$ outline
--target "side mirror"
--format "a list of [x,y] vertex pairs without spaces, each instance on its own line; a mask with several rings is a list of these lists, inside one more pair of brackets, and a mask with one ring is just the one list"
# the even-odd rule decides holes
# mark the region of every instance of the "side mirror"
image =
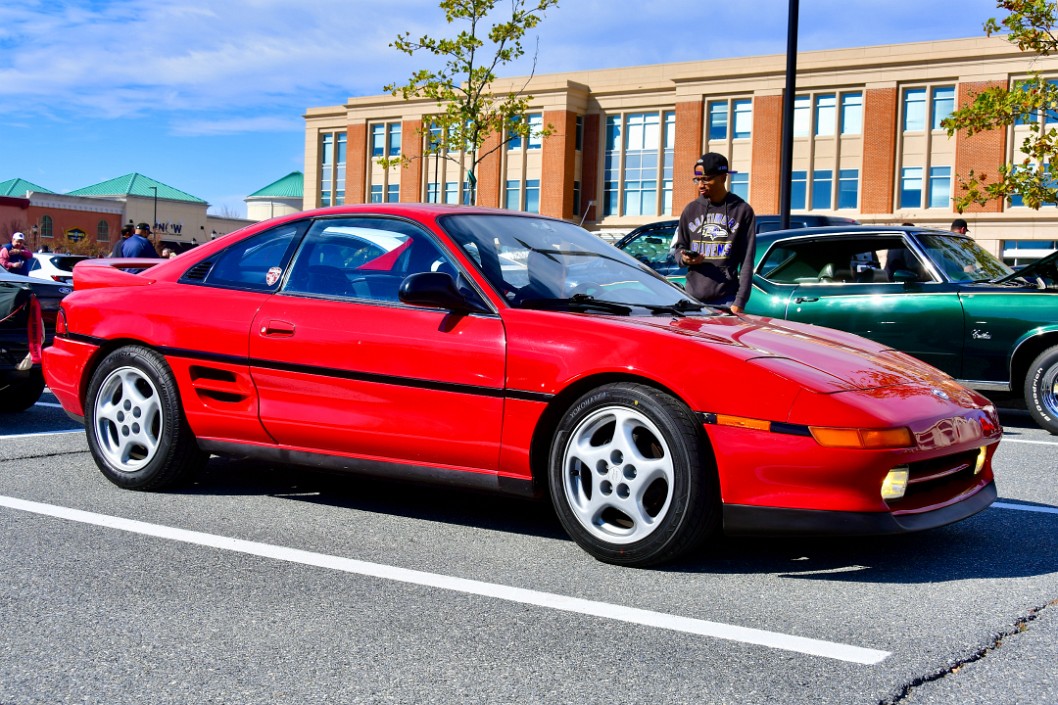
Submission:
[[894,270],[892,273],[892,281],[899,283],[911,283],[919,281],[919,277],[915,272],[908,270]]
[[398,297],[401,302],[418,306],[441,308],[457,312],[488,312],[487,308],[477,300],[466,296],[458,290],[454,278],[446,272],[422,272],[410,275],[403,280],[399,288]]

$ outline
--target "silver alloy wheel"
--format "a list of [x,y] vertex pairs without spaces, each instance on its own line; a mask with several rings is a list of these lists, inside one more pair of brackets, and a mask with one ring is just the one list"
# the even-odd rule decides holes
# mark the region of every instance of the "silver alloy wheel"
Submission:
[[100,449],[111,464],[125,472],[134,473],[142,469],[154,456],[157,451],[164,425],[159,393],[152,381],[140,370],[134,367],[125,366],[114,370],[104,380],[95,399],[95,422],[93,430]]
[[630,544],[649,536],[665,517],[671,505],[674,485],[674,470],[672,454],[660,430],[641,411],[625,406],[608,406],[596,410],[580,422],[572,432],[563,454],[564,494],[577,521],[592,535],[611,544]]

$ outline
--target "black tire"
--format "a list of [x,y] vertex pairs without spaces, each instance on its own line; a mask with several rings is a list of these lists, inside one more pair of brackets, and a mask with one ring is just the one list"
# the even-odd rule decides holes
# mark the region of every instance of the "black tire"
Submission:
[[1024,396],[1027,408],[1038,424],[1052,434],[1058,435],[1058,345],[1045,350],[1033,361],[1028,370],[1024,384]]
[[577,544],[600,561],[625,566],[644,567],[672,561],[696,549],[718,526],[720,514],[719,492],[715,466],[709,445],[693,412],[683,403],[660,390],[634,383],[619,383],[602,386],[581,397],[563,417],[553,438],[549,461],[550,496],[561,524]]
[[127,346],[108,354],[91,376],[85,403],[87,441],[94,460],[104,475],[113,483],[124,488],[142,490],[163,490],[187,482],[208,460],[208,454],[200,450],[183,413],[178,389],[170,369],[162,356],[143,346]]
[[0,392],[0,413],[13,413],[25,411],[37,403],[43,394],[45,383],[40,368],[34,368],[26,379],[14,382]]

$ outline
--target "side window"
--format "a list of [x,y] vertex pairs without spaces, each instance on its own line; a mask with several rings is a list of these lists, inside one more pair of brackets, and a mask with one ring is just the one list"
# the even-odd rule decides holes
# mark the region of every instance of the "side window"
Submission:
[[[213,264],[204,282],[208,285],[265,291],[277,290],[283,272],[294,249],[308,225],[308,221],[298,221],[273,228],[236,243],[211,259]],[[192,279],[193,269],[183,278]]]
[[399,286],[409,274],[441,270],[456,277],[457,270],[428,234],[419,228],[404,221],[380,218],[336,218],[316,221],[297,253],[283,289],[284,293],[390,302],[397,302]]

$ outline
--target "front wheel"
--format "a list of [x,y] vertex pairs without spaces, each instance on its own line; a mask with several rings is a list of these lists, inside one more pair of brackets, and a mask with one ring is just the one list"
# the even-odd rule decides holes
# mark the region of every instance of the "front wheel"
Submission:
[[104,475],[115,484],[128,489],[159,490],[183,483],[205,464],[208,454],[200,450],[183,414],[176,382],[166,362],[158,353],[142,346],[129,346],[114,351],[103,360],[91,377],[86,400],[86,427],[88,444],[94,460]]
[[1024,384],[1024,394],[1028,410],[1039,425],[1051,433],[1058,436],[1058,345],[1043,351],[1030,365]]
[[697,548],[719,523],[719,497],[715,468],[706,439],[692,411],[671,395],[641,384],[619,383],[602,386],[581,397],[563,417],[552,443],[549,466],[550,496],[563,527],[582,548],[601,561],[640,568],[673,560]]

